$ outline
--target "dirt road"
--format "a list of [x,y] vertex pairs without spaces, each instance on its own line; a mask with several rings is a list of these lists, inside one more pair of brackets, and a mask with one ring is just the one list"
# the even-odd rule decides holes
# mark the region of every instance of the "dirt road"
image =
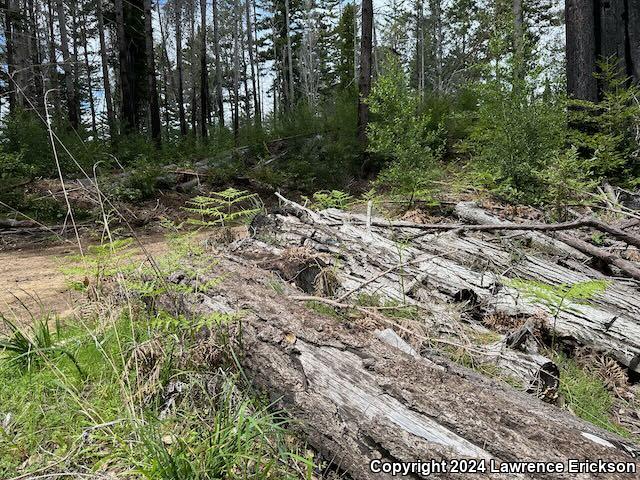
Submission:
[[[65,316],[71,314],[78,303],[83,298],[82,294],[70,288],[68,276],[63,273],[64,265],[68,266],[71,261],[70,257],[79,251],[70,244],[39,249],[17,250],[0,252],[0,313],[10,319],[21,321],[29,320],[32,315],[37,316],[47,312]],[[168,247],[163,235],[158,234],[140,238],[149,254],[156,256],[166,252]],[[132,257],[136,261],[145,261],[141,251]]]

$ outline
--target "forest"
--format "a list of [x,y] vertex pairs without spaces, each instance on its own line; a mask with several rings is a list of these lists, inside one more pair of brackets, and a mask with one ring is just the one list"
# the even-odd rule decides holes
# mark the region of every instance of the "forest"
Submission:
[[625,0],[1,0],[0,15],[0,478],[10,480],[61,478],[177,480],[250,479],[506,478],[638,478],[640,463],[640,1]]

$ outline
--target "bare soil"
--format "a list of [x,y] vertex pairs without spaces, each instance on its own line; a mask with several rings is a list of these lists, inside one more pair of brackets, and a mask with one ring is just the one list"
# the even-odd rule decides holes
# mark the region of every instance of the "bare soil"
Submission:
[[[83,294],[70,288],[69,279],[63,272],[63,267],[70,263],[70,256],[77,253],[78,249],[69,244],[37,248],[29,247],[22,249],[0,252],[0,313],[11,320],[27,321],[33,316],[49,313],[64,316],[71,315],[83,298]],[[140,237],[140,239],[148,253],[153,256],[160,255],[167,251],[166,239],[161,233]],[[140,250],[133,255],[133,261],[145,262],[146,258]]]

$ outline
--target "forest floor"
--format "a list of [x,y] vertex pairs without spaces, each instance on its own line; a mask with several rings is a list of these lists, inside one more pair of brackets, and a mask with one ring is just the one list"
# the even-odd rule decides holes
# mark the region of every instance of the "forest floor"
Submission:
[[[186,225],[188,214],[183,208],[194,195],[169,191],[144,201],[119,202],[115,207],[125,218],[110,215],[110,233],[129,240],[126,257],[115,250],[90,267],[78,268],[81,262],[73,230],[49,223],[50,231],[32,223],[21,228],[0,230],[0,312],[28,332],[40,319],[60,318],[63,325],[54,342],[73,346],[73,363],[63,355],[47,355],[37,368],[27,365],[28,375],[20,375],[19,362],[0,369],[0,382],[18,379],[0,394],[0,449],[0,478],[22,478],[26,472],[99,472],[98,478],[139,478],[137,468],[157,468],[166,449],[195,463],[205,462],[207,454],[193,449],[212,440],[200,422],[164,418],[180,384],[205,385],[205,400],[227,409],[229,399],[219,391],[221,381],[235,397],[238,388],[243,400],[227,418],[205,418],[207,425],[236,421],[246,401],[252,404],[250,423],[265,432],[250,440],[236,439],[228,443],[250,450],[229,452],[230,463],[250,455],[273,459],[288,473],[276,478],[331,478],[327,461],[308,448],[303,437],[282,435],[280,418],[243,383],[244,373],[225,351],[234,340],[235,313],[202,312],[194,319],[162,311],[158,285],[149,284],[150,257],[162,264],[160,278],[195,275],[195,288],[183,283],[172,287],[185,303],[214,309],[223,298],[235,309],[256,294],[255,302],[275,301],[276,311],[290,311],[269,321],[274,325],[302,312],[320,315],[350,335],[352,330],[372,336],[380,321],[393,323],[411,347],[422,353],[420,338],[432,316],[423,314],[428,308],[460,330],[443,339],[456,349],[440,349],[440,355],[493,379],[501,378],[494,365],[478,364],[469,353],[484,348],[524,325],[502,320],[537,319],[540,305],[513,313],[485,310],[500,290],[514,289],[508,284],[485,285],[484,278],[496,274],[528,277],[549,283],[601,278],[601,274],[575,259],[532,249],[519,241],[518,233],[479,232],[449,237],[438,232],[413,237],[415,241],[406,245],[385,225],[376,226],[370,239],[362,243],[355,218],[367,211],[367,201],[357,201],[340,210],[302,199],[315,222],[306,225],[287,208],[287,200],[265,195],[267,225],[256,224],[240,253],[228,255],[229,243],[248,236],[246,227],[194,230]],[[560,409],[637,443],[640,433],[637,376],[632,386],[624,369],[612,359],[583,353],[572,358],[550,347],[536,325],[531,336],[537,357],[554,362],[559,370],[553,403]],[[406,223],[435,225],[460,222],[459,202],[476,201],[479,208],[502,220],[536,223],[546,220],[541,212],[530,207],[504,205],[476,192],[448,193],[437,206],[418,204],[408,211],[394,202],[376,205],[376,215]],[[416,309],[381,301],[379,294],[394,296],[403,276],[418,279],[422,273],[403,257],[414,255],[443,258],[424,293],[415,285]],[[90,259],[106,234],[96,205],[82,184],[71,189],[73,204],[94,211],[93,216],[79,221],[81,242]],[[608,274],[621,311],[619,323],[631,318],[638,307],[628,300],[633,283]],[[100,277],[122,260],[119,280],[96,295],[93,280],[83,276],[97,266]],[[343,292],[369,285],[374,293],[354,296],[348,307],[337,307],[333,283],[341,276]],[[200,415],[201,394],[195,393],[178,407],[183,419]],[[36,187],[61,202],[61,193],[54,180]],[[246,269],[249,263],[254,268],[243,281],[234,283],[229,271]],[[594,300],[590,307],[597,316],[618,306]],[[215,347],[200,338],[202,325],[213,326]],[[581,318],[566,307],[558,318],[570,325]],[[171,242],[174,233],[196,233],[182,246]],[[135,282],[136,294],[122,298],[110,287],[128,288]],[[457,297],[468,287],[476,290],[480,303]],[[226,262],[227,272],[211,279],[199,278],[217,270],[217,262]],[[620,244],[598,235],[599,245],[616,252]],[[322,296],[296,306],[295,292]],[[174,446],[174,433],[193,439],[194,444]],[[311,278],[313,293],[301,286],[307,273],[321,270]],[[149,470],[146,478],[173,478],[170,474]],[[42,398],[36,402],[22,402],[36,388]],[[622,254],[637,262],[637,249],[627,247]],[[589,242],[595,234],[582,229],[579,237]],[[326,293],[317,293],[317,279],[325,281]],[[140,301],[135,295],[152,297],[151,305]],[[297,340],[288,332],[279,344]],[[283,442],[276,455],[271,450],[274,443]],[[104,450],[110,458],[105,463],[98,460]],[[514,348],[515,357],[529,354]],[[265,259],[250,258],[257,250]],[[404,272],[393,280],[398,266]],[[295,335],[303,341],[304,328]],[[208,394],[213,381],[216,394]],[[637,224],[627,231],[637,234]],[[269,220],[278,226],[270,231]]]
[[[63,271],[74,259],[70,258],[78,254],[78,249],[76,245],[65,243],[61,245],[35,245],[26,243],[22,248],[0,251],[0,309],[7,317],[22,321],[28,321],[32,316],[46,313],[63,317],[70,316],[86,296],[70,287],[70,276]],[[158,256],[167,252],[168,248],[165,235],[159,233],[144,234],[138,238],[149,255]],[[131,258],[132,262],[146,262],[146,255],[138,250]],[[91,239],[84,239],[84,248],[97,244]]]

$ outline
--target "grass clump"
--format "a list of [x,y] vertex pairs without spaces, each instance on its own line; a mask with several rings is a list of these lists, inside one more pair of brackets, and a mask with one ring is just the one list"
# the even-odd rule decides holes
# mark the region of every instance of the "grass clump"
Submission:
[[[191,406],[182,406],[175,417],[167,421],[154,422],[148,425],[141,435],[141,453],[137,470],[146,478],[154,480],[231,479],[300,478],[300,473],[309,478],[313,468],[312,460],[292,451],[287,436],[287,420],[278,412],[273,412],[260,399],[244,397],[236,388],[236,379],[224,378],[218,387],[221,391],[214,397],[209,397],[208,403],[198,406],[197,411]],[[206,397],[206,387],[201,384],[196,386]]]
[[[231,348],[232,339],[228,338],[229,324],[237,321],[235,316],[223,314],[189,322],[181,316],[170,321],[166,312],[158,316],[139,313],[120,314],[104,327],[105,317],[93,325],[72,323],[60,328],[59,341],[71,355],[51,355],[39,360],[38,367],[27,370],[13,360],[13,351],[0,352],[0,381],[5,386],[0,392],[0,478],[9,478],[31,472],[89,472],[112,473],[133,472],[147,479],[252,479],[308,477],[313,467],[312,459],[298,453],[288,429],[288,420],[260,398],[245,390],[231,354],[208,354],[215,365],[194,361],[194,356],[202,352],[203,332],[210,328],[213,338],[206,346],[209,350]],[[172,395],[164,395],[170,384],[183,384],[182,394],[171,404]],[[188,331],[179,331],[179,325],[188,325]]]
[[614,396],[607,388],[602,379],[590,373],[579,365],[576,361],[561,354],[556,354],[554,359],[560,370],[560,393],[564,401],[565,407],[579,417],[600,427],[626,437],[630,437],[630,432],[612,420],[612,416],[614,405]]
[[[0,478],[30,475],[63,473],[71,475],[102,474],[154,480],[185,479],[226,479],[310,478],[314,461],[308,454],[299,454],[294,437],[288,433],[289,422],[281,412],[277,412],[246,384],[238,363],[238,335],[241,330],[242,312],[220,312],[190,318],[165,311],[147,300],[167,291],[160,280],[149,280],[151,286],[142,292],[132,289],[130,283],[142,285],[141,275],[151,275],[150,271],[111,272],[114,248],[105,245],[104,255],[84,268],[98,283],[112,277],[127,300],[118,306],[109,305],[107,295],[101,297],[99,313],[91,318],[69,319],[52,331],[47,317],[35,322],[32,331],[10,323],[7,337],[0,340],[0,435]],[[198,276],[204,275],[206,267],[197,265],[199,251],[182,237],[173,252],[157,266],[162,277],[165,267],[179,265]],[[187,290],[190,294],[224,280],[218,276]],[[187,257],[193,260],[194,266],[185,266]]]

